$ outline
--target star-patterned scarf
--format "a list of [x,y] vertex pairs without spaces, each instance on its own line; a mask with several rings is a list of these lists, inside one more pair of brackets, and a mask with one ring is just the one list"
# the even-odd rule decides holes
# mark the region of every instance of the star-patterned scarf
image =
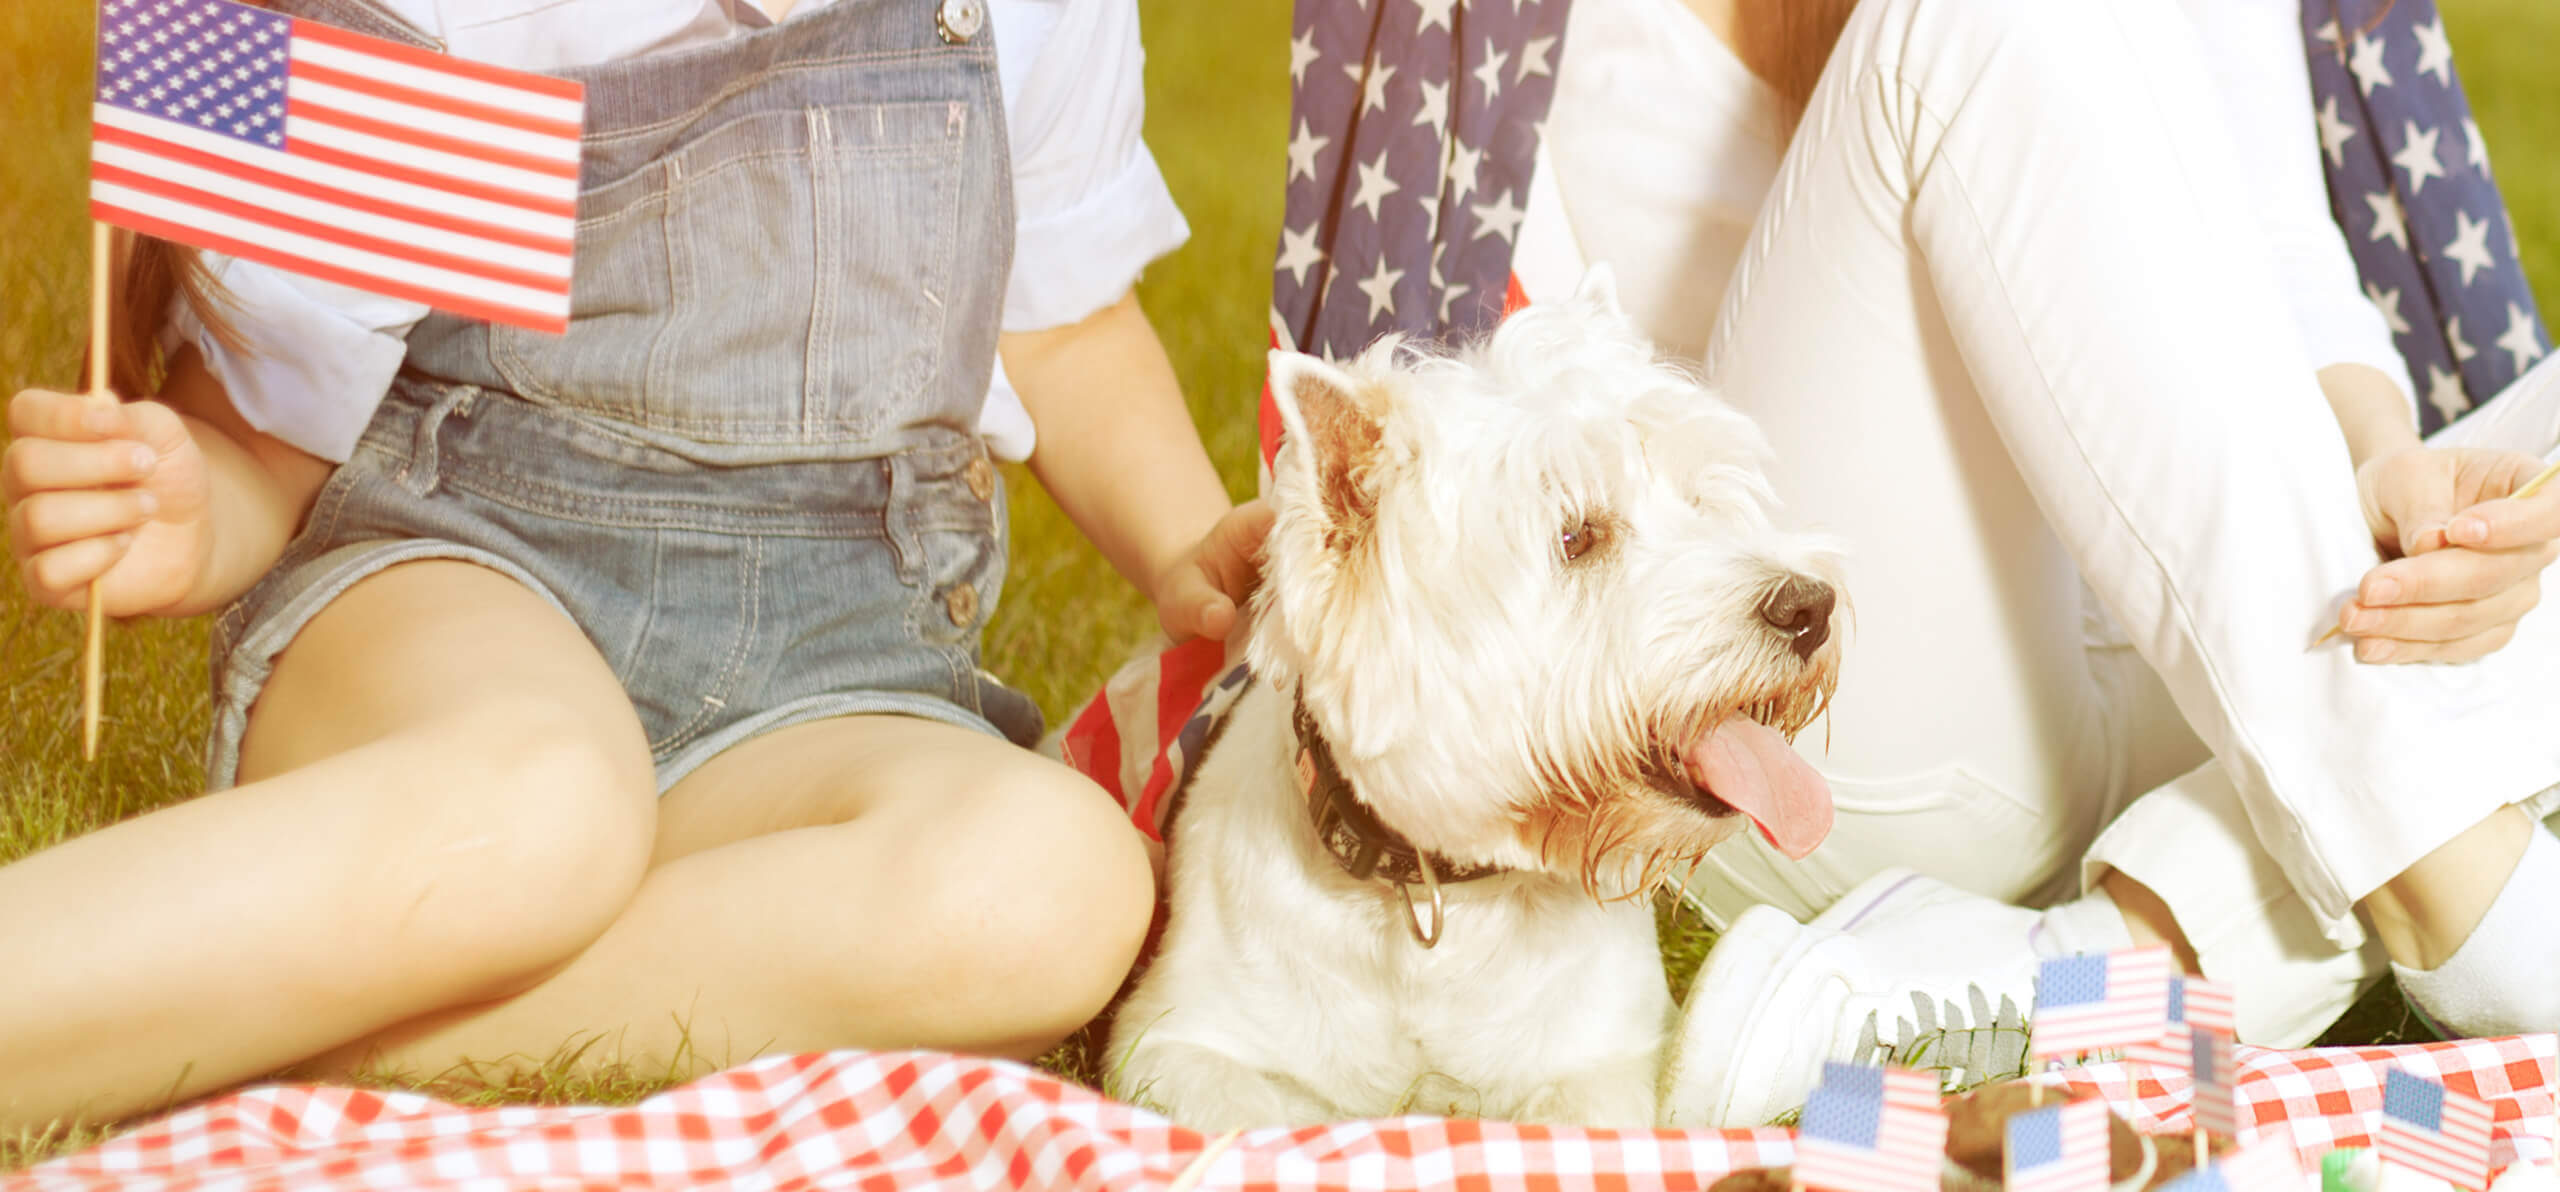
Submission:
[[2454,70],[2450,45],[2434,0],[2303,0],[2302,13],[2320,139],[2334,215],[2353,252],[2368,297],[2382,313],[2418,390],[2422,431],[2433,432],[2500,392],[2546,352],[2549,345],[2518,257],[2516,238],[2491,173],[2485,144]]

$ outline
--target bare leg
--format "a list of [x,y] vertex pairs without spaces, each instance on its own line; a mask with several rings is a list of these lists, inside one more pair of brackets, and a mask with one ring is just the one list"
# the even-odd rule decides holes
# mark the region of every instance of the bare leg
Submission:
[[379,1068],[429,1075],[469,1063],[525,1067],[592,1040],[580,1062],[625,1062],[684,1077],[767,1053],[853,1047],[926,1046],[1024,1057],[1037,1054],[1091,1018],[1120,986],[1146,929],[1153,905],[1148,862],[1137,835],[1107,796],[1067,768],[970,730],[901,716],[862,716],[805,724],[748,742],[716,758],[665,796],[656,862],[628,910],[592,947],[541,986],[502,1001],[428,1016],[321,1059],[317,1071]]
[[390,569],[357,585],[316,618],[283,655],[251,721],[245,757],[259,780],[115,825],[0,869],[0,950],[10,969],[0,988],[0,1130],[76,1114],[116,1117],[241,1081],[434,1008],[520,989],[594,938],[624,905],[644,868],[651,837],[651,769],[640,729],[611,673],[569,621],[509,579],[467,564],[429,561]]

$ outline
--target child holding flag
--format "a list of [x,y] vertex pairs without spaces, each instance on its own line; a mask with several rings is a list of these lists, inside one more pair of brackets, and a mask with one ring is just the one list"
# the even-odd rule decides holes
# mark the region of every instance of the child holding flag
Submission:
[[[125,359],[116,409],[36,390],[13,399],[7,491],[19,571],[39,600],[70,608],[96,583],[112,616],[179,616],[218,609],[209,794],[0,868],[0,1130],[72,1114],[117,1116],[288,1067],[338,1074],[370,1061],[430,1073],[464,1060],[537,1063],[563,1046],[682,1073],[778,1050],[919,1045],[1029,1056],[1085,1021],[1120,984],[1152,911],[1148,863],[1125,819],[1082,778],[1025,750],[1041,727],[1032,703],[977,666],[977,639],[1005,574],[1004,500],[990,454],[1029,464],[1175,634],[1223,634],[1245,584],[1256,514],[1230,511],[1130,283],[1187,232],[1140,137],[1140,50],[1130,0],[814,0],[479,4],[467,22],[424,0],[280,0],[299,46],[312,22],[583,84],[583,156],[574,183],[576,298],[560,336],[454,315],[469,305],[369,286],[355,262],[402,256],[402,239],[306,219],[281,239],[203,188],[149,192],[171,169],[126,171],[117,204],[240,243],[202,272],[148,244],[128,271],[119,349],[169,344],[165,380]],[[351,108],[412,101],[397,70],[311,75],[297,58],[282,126],[187,130],[182,46],[219,80],[267,15],[210,0],[109,1],[102,32],[99,162],[112,132],[212,173],[287,139],[406,141],[447,161],[466,150],[431,124],[315,118],[304,105],[335,87]],[[298,165],[257,165],[265,185],[307,199]],[[449,219],[385,200],[362,218]],[[432,263],[446,277],[490,270],[467,253]]]

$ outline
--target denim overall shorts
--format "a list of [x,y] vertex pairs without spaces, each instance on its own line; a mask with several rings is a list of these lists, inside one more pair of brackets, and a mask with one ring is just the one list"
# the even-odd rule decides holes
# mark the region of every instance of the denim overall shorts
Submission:
[[[406,363],[348,461],[329,478],[279,565],[216,622],[213,647],[214,719],[206,777],[214,790],[236,782],[239,738],[276,657],[327,602],[382,568],[429,558],[467,561],[509,575],[568,615],[619,677],[649,738],[661,792],[719,751],[758,734],[821,717],[894,712],[974,728],[1030,746],[1042,729],[1037,706],[981,669],[977,642],[1005,578],[1007,525],[1002,482],[974,429],[989,382],[1014,228],[1009,169],[992,38],[945,41],[931,0],[842,0],[797,19],[712,45],[559,73],[583,82],[587,100],[570,329],[558,337],[436,313],[409,333]],[[275,0],[279,11],[413,44],[433,42],[361,0]]]

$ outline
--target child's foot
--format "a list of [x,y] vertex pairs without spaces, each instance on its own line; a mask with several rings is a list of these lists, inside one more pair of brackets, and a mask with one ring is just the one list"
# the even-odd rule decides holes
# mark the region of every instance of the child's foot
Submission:
[[2496,900],[2453,955],[2437,968],[2422,971],[2392,964],[2402,990],[2424,1017],[2449,1037],[2476,1037],[2560,1031],[2560,983],[2551,976],[2560,970],[2560,923],[2553,919],[2553,908],[2560,907],[2560,839],[2539,824]]
[[1665,1069],[1663,1096],[1666,1124],[1679,1127],[1760,1125],[1801,1106],[1830,1060],[1940,1069],[1945,1080],[1971,1083],[2025,1071],[2026,1019],[2039,962],[2046,956],[2115,950],[2129,945],[2121,919],[2101,894],[2045,913],[2014,907],[1899,869],[1867,880],[1809,925],[1767,906],[1745,912],[1718,941],[1687,995]]

